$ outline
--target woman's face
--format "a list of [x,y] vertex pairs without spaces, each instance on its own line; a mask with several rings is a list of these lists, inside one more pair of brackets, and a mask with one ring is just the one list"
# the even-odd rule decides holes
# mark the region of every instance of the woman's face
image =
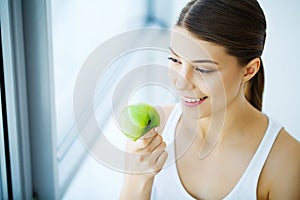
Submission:
[[169,78],[177,91],[182,105],[183,112],[189,116],[198,119],[211,116],[213,114],[225,112],[228,107],[238,102],[244,94],[243,91],[243,68],[239,65],[237,60],[235,57],[228,55],[223,47],[210,42],[207,42],[199,39],[182,27],[175,27],[173,31],[170,44],[169,71]]

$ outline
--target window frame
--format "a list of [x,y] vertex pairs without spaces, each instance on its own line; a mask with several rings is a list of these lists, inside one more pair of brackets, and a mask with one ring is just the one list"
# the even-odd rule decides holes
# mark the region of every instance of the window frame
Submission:
[[5,147],[6,171],[6,177],[2,177],[2,179],[6,178],[7,187],[6,194],[8,198],[19,199],[32,199],[32,189],[30,149],[27,102],[27,95],[24,48],[22,14],[22,4],[21,0],[12,1],[6,0],[2,0],[0,4],[1,34],[2,47],[3,65],[3,75],[4,79],[1,91],[4,95],[2,102],[2,106],[5,106],[5,110],[2,110],[3,120],[3,135],[6,135],[4,143],[8,148]]

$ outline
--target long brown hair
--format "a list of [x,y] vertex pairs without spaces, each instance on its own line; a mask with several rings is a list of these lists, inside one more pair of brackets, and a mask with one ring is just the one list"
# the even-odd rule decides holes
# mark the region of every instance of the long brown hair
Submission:
[[262,9],[256,0],[192,0],[183,8],[176,25],[185,27],[190,32],[197,36],[199,39],[215,43],[224,47],[229,55],[235,56],[241,66],[245,66],[253,59],[259,57],[261,62],[260,68],[258,72],[246,85],[245,92],[245,96],[252,105],[260,111],[262,108],[262,101],[264,86],[264,71],[261,57],[264,47],[266,35],[266,20]]

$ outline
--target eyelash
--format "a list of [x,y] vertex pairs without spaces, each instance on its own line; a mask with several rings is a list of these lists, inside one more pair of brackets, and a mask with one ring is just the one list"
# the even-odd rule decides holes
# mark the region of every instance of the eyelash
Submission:
[[212,72],[211,70],[206,70],[196,67],[195,70],[200,72],[201,73],[205,73],[203,74],[207,73],[205,74]]
[[[195,66],[195,70],[201,72],[199,73],[204,73],[202,74],[213,72],[210,70],[206,70],[196,67]],[[178,59],[170,57],[168,57],[168,60],[170,60],[175,63],[178,64],[182,64]]]
[[168,57],[168,60],[170,60],[175,63],[181,64],[181,62],[177,59],[170,57]]

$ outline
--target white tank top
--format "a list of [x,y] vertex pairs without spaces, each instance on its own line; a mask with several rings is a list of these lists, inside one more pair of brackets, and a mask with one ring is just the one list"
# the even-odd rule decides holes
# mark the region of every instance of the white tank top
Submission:
[[[176,161],[175,163],[174,134],[176,125],[180,117],[182,112],[180,105],[181,104],[177,104],[173,110],[166,124],[162,135],[164,139],[167,144],[168,158],[165,164],[163,169],[156,175],[153,185],[151,197],[152,200],[168,200],[172,199],[185,200],[194,200],[194,198],[186,191],[181,182],[177,172]],[[265,134],[259,146],[249,164],[238,182],[235,186],[223,200],[256,200],[257,185],[260,173],[263,167],[268,155],[277,136],[282,127],[269,118],[268,126]]]

